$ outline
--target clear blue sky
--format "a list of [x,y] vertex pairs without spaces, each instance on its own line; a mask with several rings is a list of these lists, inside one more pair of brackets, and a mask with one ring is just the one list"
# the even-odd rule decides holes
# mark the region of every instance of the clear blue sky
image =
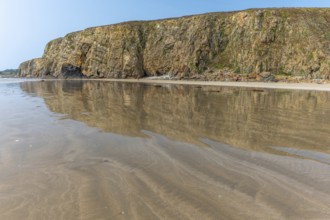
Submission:
[[67,33],[84,29],[88,27],[116,23],[131,20],[146,20],[195,14],[218,11],[227,11],[251,8],[280,7],[330,7],[330,0],[55,0],[0,0],[0,46],[1,50],[0,57],[0,70],[8,68],[17,68],[21,62],[29,59],[42,56],[44,47],[47,42],[55,38],[63,36]]

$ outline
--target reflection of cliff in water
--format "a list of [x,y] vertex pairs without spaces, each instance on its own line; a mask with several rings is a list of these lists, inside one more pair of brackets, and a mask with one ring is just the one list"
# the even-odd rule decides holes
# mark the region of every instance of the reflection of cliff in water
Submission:
[[52,112],[64,114],[69,118],[83,122],[90,126],[96,127],[106,132],[111,132],[131,136],[143,136],[142,130],[146,130],[164,135],[175,140],[197,143],[199,137],[205,137],[236,146],[253,149],[267,148],[271,146],[280,146],[319,150],[330,152],[330,93],[326,92],[302,91],[237,89],[221,87],[203,87],[174,85],[170,86],[159,86],[143,84],[104,82],[96,81],[47,81],[43,82],[23,82],[20,87],[29,94],[36,94],[44,99],[46,104]]

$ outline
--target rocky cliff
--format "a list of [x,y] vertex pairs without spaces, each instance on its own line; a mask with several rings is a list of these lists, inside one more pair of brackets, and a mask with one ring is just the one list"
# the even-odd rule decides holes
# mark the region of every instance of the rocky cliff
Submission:
[[71,33],[62,38],[56,39],[48,43],[42,57],[22,63],[20,67],[20,76],[65,78],[70,77],[109,78],[136,78],[165,75],[179,79],[185,78],[192,79],[217,80],[271,80],[275,77],[297,77],[309,79],[315,78],[330,79],[330,8],[320,9],[305,9],[256,9],[236,12],[220,13],[214,13],[154,21],[140,21],[90,28],[82,31]]

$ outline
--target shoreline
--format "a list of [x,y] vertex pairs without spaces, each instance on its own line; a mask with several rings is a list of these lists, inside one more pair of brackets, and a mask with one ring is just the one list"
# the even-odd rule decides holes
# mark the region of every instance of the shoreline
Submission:
[[[234,82],[212,81],[200,81],[178,80],[171,80],[137,79],[82,79],[80,80],[103,81],[117,82],[136,83],[159,84],[182,85],[210,86],[216,86],[235,87],[252,88],[275,89],[301,90],[324,91],[330,91],[330,84],[328,83],[323,84],[309,83],[296,83],[274,82]],[[76,79],[66,79],[69,80],[78,80]]]
[[213,81],[201,81],[179,80],[173,80],[151,79],[106,79],[102,78],[98,79],[92,79],[84,78],[80,79],[76,78],[68,79],[56,79],[28,78],[5,78],[8,79],[14,79],[42,81],[58,81],[71,80],[94,81],[121,82],[128,83],[135,83],[158,84],[179,85],[183,85],[209,86],[230,87],[250,88],[269,89],[275,89],[296,90],[319,91],[323,91],[330,92],[330,83],[324,83],[320,84],[314,83],[301,83],[279,82],[235,82]]

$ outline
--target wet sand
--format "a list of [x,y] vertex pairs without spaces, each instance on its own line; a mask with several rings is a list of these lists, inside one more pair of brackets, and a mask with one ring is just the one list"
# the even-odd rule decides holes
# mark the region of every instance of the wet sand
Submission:
[[0,83],[0,133],[0,198],[0,219],[186,219],[330,219],[330,141],[329,136],[330,94],[326,92],[304,91],[281,91],[269,90],[259,91],[214,87],[158,86],[112,82],[81,82],[46,81],[42,82]]
[[325,91],[330,91],[330,83],[316,84],[318,83],[296,83],[274,82],[233,82],[211,81],[200,81],[178,80],[167,80],[135,79],[94,79],[92,80],[105,81],[120,82],[143,83],[169,84],[182,85],[190,85],[213,86],[222,86],[235,87],[258,88],[283,89],[298,90],[304,90]]

